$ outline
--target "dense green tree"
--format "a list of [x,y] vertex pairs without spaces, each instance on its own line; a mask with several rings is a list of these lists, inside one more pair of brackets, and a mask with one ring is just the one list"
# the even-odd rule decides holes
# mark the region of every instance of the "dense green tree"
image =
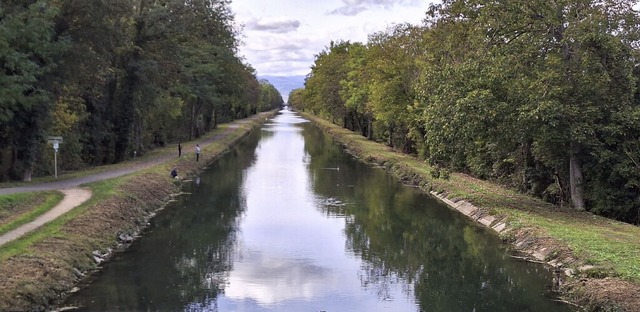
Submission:
[[[502,87],[492,87],[490,95],[517,107],[519,114],[518,127],[526,130],[524,142],[531,142],[533,158],[553,170],[563,198],[570,199],[576,209],[585,209],[585,190],[592,181],[586,179],[583,165],[596,160],[592,156],[603,148],[601,136],[612,138],[603,131],[622,131],[615,119],[617,115],[634,110],[633,97],[635,85],[632,73],[633,65],[631,47],[627,40],[637,40],[633,34],[637,32],[637,14],[633,13],[631,1],[599,1],[579,1],[534,2],[526,1],[464,1],[445,1],[439,14],[453,21],[460,16],[472,16],[473,24],[483,35],[491,62],[484,65],[499,69],[517,78],[522,87],[517,90],[518,94],[511,94],[507,87],[507,94],[501,94]],[[514,70],[522,70],[526,75],[518,75]]]
[[240,82],[241,89],[237,90],[241,93],[239,97],[234,97],[232,104],[235,118],[243,118],[248,116],[257,112],[257,106],[260,101],[261,92],[262,90],[252,68],[246,68],[248,69],[242,72],[241,83]]
[[288,96],[288,102],[287,104],[295,109],[303,111],[305,110],[304,103],[304,93],[305,89],[303,88],[298,88],[291,91],[290,92]]
[[282,97],[275,87],[271,83],[266,80],[260,80],[261,90],[261,95],[258,107],[258,111],[266,111],[276,109],[280,107],[284,104]]
[[489,79],[486,71],[488,67],[482,64],[481,50],[478,48],[482,41],[476,35],[471,22],[464,20],[454,20],[450,21],[434,21],[432,27],[424,34],[429,46],[420,58],[420,75],[415,87],[418,100],[413,106],[419,120],[412,132],[416,141],[421,142],[416,149],[435,166],[451,167],[455,170],[466,171],[482,176],[478,170],[470,170],[467,160],[470,154],[479,147],[474,145],[487,146],[476,136],[483,136],[485,131],[495,127],[481,109],[486,109],[487,94],[485,84]]
[[434,166],[447,168],[498,181],[562,205],[567,203],[574,207],[633,222],[640,222],[639,153],[638,133],[640,133],[638,55],[640,21],[638,12],[632,9],[634,1],[592,0],[568,1],[446,0],[429,8],[423,27],[399,25],[387,31],[371,35],[367,44],[333,44],[317,56],[300,98],[294,98],[295,106],[331,119],[343,119],[343,126],[408,152],[416,152]]
[[354,43],[349,50],[349,55],[346,65],[348,72],[344,80],[340,81],[341,85],[340,95],[348,112],[351,122],[350,129],[359,132],[370,139],[373,139],[372,124],[373,118],[369,102],[369,82],[370,78],[367,47],[359,43]]
[[[62,57],[58,75],[65,85],[57,91],[55,104],[58,114],[63,113],[76,116],[73,127],[66,118],[54,118],[54,127],[49,135],[63,136],[64,144],[60,151],[63,168],[68,169],[83,164],[100,164],[114,161],[112,148],[114,140],[111,109],[117,79],[115,61],[126,42],[125,27],[121,18],[130,6],[127,1],[113,1],[92,0],[88,1],[59,1],[60,12],[55,27],[57,34],[68,37],[72,46]],[[41,162],[46,163],[52,157],[48,157]]]
[[339,42],[331,42],[329,46],[315,56],[315,61],[310,73],[306,80],[305,85],[310,86],[310,92],[305,93],[306,100],[308,103],[308,108],[315,113],[319,113],[331,118],[333,122],[340,122],[342,126],[346,126],[347,116],[347,111],[343,100],[340,95],[342,87],[342,81],[346,79],[348,70],[345,65],[348,60],[349,54],[352,44],[346,40]]
[[55,35],[54,22],[58,12],[57,8],[44,1],[4,1],[0,6],[0,146],[2,146],[2,160],[3,176],[15,179],[20,178],[30,181],[34,164],[50,120],[52,108],[52,94],[54,82],[52,73],[56,68],[56,61],[67,47],[65,39]]
[[[257,81],[254,70],[237,55],[237,34],[228,0],[159,1],[155,0],[68,0],[34,1],[4,1],[0,6],[0,153],[0,180],[30,178],[31,172],[38,175],[52,172],[52,148],[46,144],[45,136],[64,136],[64,142],[60,149],[61,168],[65,170],[120,161],[170,142],[195,138],[216,127],[218,122],[245,117],[258,111],[262,87]],[[281,97],[277,91],[269,90],[270,99],[277,102]]]
[[418,76],[416,60],[423,52],[423,30],[419,27],[401,23],[390,28],[385,32],[376,33],[369,36],[370,58],[367,62],[370,74],[369,99],[371,110],[377,121],[382,124],[386,132],[386,139],[389,146],[395,147],[402,151],[414,153],[414,147],[408,136],[409,127],[412,122],[411,112],[408,108],[413,104],[416,98],[414,84]]

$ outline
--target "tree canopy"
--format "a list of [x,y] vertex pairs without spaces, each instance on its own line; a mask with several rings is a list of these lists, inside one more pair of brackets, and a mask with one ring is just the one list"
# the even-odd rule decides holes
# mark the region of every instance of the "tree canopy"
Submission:
[[53,171],[53,149],[45,143],[48,136],[62,136],[64,141],[60,149],[61,169],[76,169],[85,166],[118,162],[171,142],[195,139],[218,124],[282,106],[282,99],[278,91],[267,82],[258,82],[254,69],[238,56],[238,34],[228,0],[197,0],[189,1],[167,0],[86,0],[25,1],[7,0],[0,4],[0,150],[0,180],[30,179],[32,175],[46,175]]
[[299,109],[323,116],[350,129],[402,151],[422,157],[437,168],[457,171],[496,181],[563,206],[584,209],[629,222],[640,223],[640,67],[638,59],[640,43],[640,14],[632,8],[635,2],[627,0],[577,1],[446,0],[429,8],[422,26],[396,25],[383,32],[372,34],[366,44],[346,42],[334,43],[318,54],[304,88],[290,95],[290,104]]

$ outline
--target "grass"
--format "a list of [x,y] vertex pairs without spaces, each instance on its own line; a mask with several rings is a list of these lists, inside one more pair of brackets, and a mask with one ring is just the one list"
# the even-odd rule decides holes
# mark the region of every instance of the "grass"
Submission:
[[58,191],[44,191],[40,192],[33,192],[5,195],[0,195],[0,212],[4,217],[0,223],[0,236],[17,228],[22,225],[34,220],[51,209],[63,199],[64,195]]
[[0,248],[0,261],[5,260],[12,256],[20,254],[28,254],[32,245],[37,242],[49,237],[57,237],[61,235],[60,230],[64,224],[82,214],[89,208],[111,196],[117,195],[123,191],[118,190],[117,186],[124,182],[128,177],[119,178],[93,183],[87,186],[92,190],[92,197],[84,203],[52,221],[44,225],[37,230],[24,235],[19,239],[13,241],[6,244]]
[[570,248],[583,264],[591,263],[605,269],[606,276],[614,276],[640,284],[640,228],[627,224],[607,219],[585,212],[579,212],[566,208],[556,207],[537,198],[528,196],[494,183],[477,179],[464,174],[452,173],[449,179],[434,179],[430,173],[435,169],[428,166],[425,162],[413,157],[392,151],[389,147],[370,141],[363,137],[322,119],[303,113],[304,117],[312,120],[344,144],[354,153],[364,160],[400,169],[393,170],[396,175],[407,175],[418,176],[423,185],[427,185],[428,190],[446,193],[448,198],[465,200],[486,211],[495,213],[505,218],[513,228],[533,228],[541,235],[550,237]]
[[[44,225],[38,229],[0,247],[0,262],[14,255],[25,254],[32,252],[30,246],[49,237],[57,237],[61,235],[61,229],[68,221],[72,220],[108,198],[121,195],[123,191],[119,187],[129,179],[141,174],[152,173],[168,176],[169,168],[176,167],[183,168],[182,172],[192,172],[197,170],[197,166],[204,165],[193,162],[193,151],[188,148],[199,142],[210,142],[203,146],[203,155],[220,155],[234,142],[242,138],[241,136],[260,122],[253,119],[251,122],[243,123],[231,129],[228,124],[221,125],[216,129],[197,139],[189,142],[183,142],[183,157],[177,157],[160,164],[132,174],[86,185],[92,192],[92,197],[86,202],[63,215],[55,220]],[[0,196],[0,211],[5,207],[20,205],[24,206],[33,200],[35,193],[37,198],[46,198],[43,203],[11,222],[0,226],[0,234],[8,231],[34,219],[49,210],[62,199],[63,195],[56,191],[23,193]],[[66,175],[61,179],[66,179],[90,175],[109,170],[113,170],[125,166],[134,166],[136,163],[177,153],[177,143],[165,147],[156,149],[145,155],[121,164],[104,166],[76,172]],[[214,141],[213,138],[228,131],[228,134]],[[15,184],[9,183],[2,183],[0,187],[8,187]],[[31,183],[44,181],[41,179],[35,179]]]
[[637,239],[640,235],[640,228],[630,225],[617,222],[585,213],[577,217],[563,216],[554,217],[553,215],[538,214],[524,211],[503,210],[504,213],[509,215],[511,219],[517,220],[530,226],[535,226],[544,230],[546,234],[565,243],[586,263],[609,269],[609,276],[617,276],[635,282],[640,282],[640,245]]
[[[28,223],[52,208],[62,199],[63,195],[58,192],[45,191],[6,195],[0,195],[0,235],[8,232],[23,224]],[[134,166],[140,163],[153,159],[177,153],[177,142],[150,151],[139,157],[117,164],[92,167],[77,171],[69,172],[59,175],[57,180],[53,177],[38,177],[29,182],[8,182],[0,183],[0,188],[5,188],[32,185],[42,183],[73,179]],[[169,161],[167,166],[158,166],[157,170],[164,170],[168,172],[171,167],[190,160],[194,152],[189,148],[198,142],[209,141],[229,129],[229,124],[224,124],[195,140],[183,142],[183,157],[178,158],[174,161]],[[206,146],[202,152],[212,154],[222,152],[235,138],[256,123],[250,122],[245,124],[241,124],[232,131],[231,136],[227,136]],[[10,207],[30,207],[30,211],[23,216],[16,216],[16,211]],[[3,219],[11,219],[10,224],[4,224]],[[46,197],[42,205],[36,202]]]
[[[252,128],[260,123],[267,115],[259,114],[260,122],[253,119],[242,121],[236,126],[223,125],[206,135],[190,142],[183,142],[183,157],[177,158],[177,143],[158,149],[134,160],[119,164],[75,172],[72,177],[80,177],[115,168],[134,167],[142,160],[154,160],[151,167],[126,175],[86,185],[92,192],[92,197],[86,202],[36,230],[18,239],[0,247],[0,292],[0,310],[40,310],[48,307],[65,295],[79,279],[74,272],[92,272],[98,267],[91,253],[96,250],[103,251],[118,247],[116,236],[120,233],[136,235],[153,215],[177,192],[180,181],[169,177],[169,167],[176,166],[181,167],[180,176],[184,177],[199,172],[237,141],[241,139]],[[204,146],[200,162],[195,161],[193,147],[197,142]],[[14,202],[25,201],[24,194],[10,199]],[[217,142],[212,137],[224,134]],[[11,186],[3,183],[0,187]],[[71,176],[64,176],[59,179],[64,179]]]
[[[152,150],[148,151],[143,155],[125,161],[120,163],[90,167],[75,171],[68,171],[59,174],[57,179],[52,176],[35,177],[29,182],[20,181],[4,182],[0,183],[0,188],[21,187],[35,184],[52,182],[73,179],[115,170],[131,167],[149,160],[173,154],[177,154],[177,142],[173,142],[163,147],[158,147]],[[224,124],[196,139],[189,141],[182,141],[183,149],[183,158],[190,157],[193,153],[192,146],[199,142],[209,140],[213,137],[225,131],[230,125]]]

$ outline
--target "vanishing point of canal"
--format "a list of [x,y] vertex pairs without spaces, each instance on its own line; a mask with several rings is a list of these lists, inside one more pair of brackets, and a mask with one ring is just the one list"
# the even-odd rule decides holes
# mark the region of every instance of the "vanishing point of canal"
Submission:
[[115,255],[88,286],[69,298],[67,305],[79,306],[81,311],[395,311],[479,312],[484,311],[571,311],[568,307],[552,300],[550,271],[545,267],[512,259],[495,234],[477,225],[416,189],[403,185],[386,172],[355,160],[328,136],[293,112],[283,111],[184,187],[185,193],[154,218],[145,234],[124,252]]

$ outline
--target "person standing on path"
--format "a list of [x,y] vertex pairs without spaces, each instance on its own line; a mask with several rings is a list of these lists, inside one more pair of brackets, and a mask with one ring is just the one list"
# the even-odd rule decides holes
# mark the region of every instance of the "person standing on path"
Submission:
[[196,144],[195,150],[196,154],[196,161],[199,161],[199,157],[201,150],[199,146],[199,144]]
[[180,141],[178,144],[178,152],[180,158],[181,156],[182,146]]

